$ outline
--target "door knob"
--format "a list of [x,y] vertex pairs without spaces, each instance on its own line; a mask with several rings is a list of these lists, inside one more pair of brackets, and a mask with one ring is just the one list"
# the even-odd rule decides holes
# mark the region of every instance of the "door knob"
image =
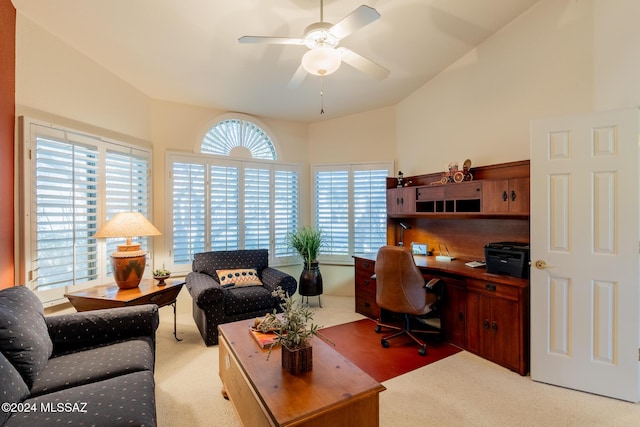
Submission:
[[534,265],[538,269],[543,270],[547,268],[547,265],[545,261],[541,260],[537,260]]

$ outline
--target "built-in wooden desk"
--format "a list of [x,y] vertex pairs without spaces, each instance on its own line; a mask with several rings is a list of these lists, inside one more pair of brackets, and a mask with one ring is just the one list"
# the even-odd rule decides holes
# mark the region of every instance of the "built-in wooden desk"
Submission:
[[[502,365],[522,375],[528,374],[529,369],[529,280],[507,276],[487,273],[485,267],[473,268],[464,265],[470,259],[458,259],[448,262],[439,262],[432,256],[414,256],[416,264],[427,279],[440,277],[445,283],[445,295],[442,310],[442,324],[446,337],[451,343]],[[380,309],[376,302],[376,282],[374,278],[376,253],[355,256],[355,311],[364,315],[376,319],[381,316]]]
[[379,393],[385,390],[383,386],[319,338],[313,338],[313,370],[293,376],[281,368],[281,349],[275,346],[268,361],[268,349],[261,349],[251,336],[248,329],[254,320],[245,320],[219,325],[219,373],[226,393],[243,425],[252,427],[267,426],[338,426],[350,427],[379,425]]

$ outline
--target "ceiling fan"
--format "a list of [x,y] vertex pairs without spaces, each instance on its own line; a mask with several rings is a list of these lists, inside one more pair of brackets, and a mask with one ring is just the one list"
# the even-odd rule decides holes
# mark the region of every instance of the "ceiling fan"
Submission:
[[360,6],[336,24],[324,22],[323,17],[323,0],[320,0],[320,21],[307,26],[303,38],[272,37],[266,36],[244,36],[237,39],[241,43],[258,43],[304,45],[309,49],[302,58],[301,64],[287,86],[292,89],[298,87],[309,73],[320,76],[326,76],[336,71],[340,66],[344,62],[364,73],[378,80],[384,80],[389,74],[389,70],[374,62],[344,47],[338,47],[341,40],[355,31],[371,23],[380,18],[380,14],[373,8],[365,5]]

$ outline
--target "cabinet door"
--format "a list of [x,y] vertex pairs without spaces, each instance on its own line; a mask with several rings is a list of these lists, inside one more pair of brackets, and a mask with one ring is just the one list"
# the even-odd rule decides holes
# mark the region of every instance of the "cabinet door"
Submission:
[[509,211],[512,213],[529,213],[530,209],[530,178],[509,179]]
[[466,291],[464,287],[457,285],[455,281],[451,279],[445,279],[445,289],[444,304],[442,310],[442,316],[443,326],[447,340],[454,345],[461,347],[465,347],[466,331],[467,306]]
[[518,303],[507,299],[487,296],[470,291],[467,295],[467,342],[466,348],[470,351],[504,366],[516,371],[520,371],[520,355],[523,350],[520,345],[521,341],[519,334],[518,311]]
[[530,178],[516,178],[507,180],[491,180],[483,181],[482,213],[511,213],[524,214],[529,213],[529,192]]
[[489,314],[490,323],[489,330],[491,335],[488,357],[502,365],[518,370],[519,366],[520,344],[518,322],[518,306],[516,302],[498,298],[485,297],[489,302],[490,316]]
[[415,213],[415,187],[407,187],[403,188],[399,188],[387,189],[387,213],[392,216],[394,215]]

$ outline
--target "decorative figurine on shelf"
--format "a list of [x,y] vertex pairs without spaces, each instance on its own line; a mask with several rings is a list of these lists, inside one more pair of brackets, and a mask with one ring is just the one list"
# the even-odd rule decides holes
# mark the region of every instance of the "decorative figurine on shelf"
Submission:
[[430,185],[434,185],[452,183],[459,183],[465,181],[469,181],[473,180],[473,176],[470,171],[471,161],[468,159],[463,162],[462,170],[459,169],[459,162],[451,162],[447,164],[440,180],[438,181],[431,182]]
[[397,182],[397,186],[398,188],[403,187],[403,179],[404,181],[403,173],[402,171],[398,171]]

